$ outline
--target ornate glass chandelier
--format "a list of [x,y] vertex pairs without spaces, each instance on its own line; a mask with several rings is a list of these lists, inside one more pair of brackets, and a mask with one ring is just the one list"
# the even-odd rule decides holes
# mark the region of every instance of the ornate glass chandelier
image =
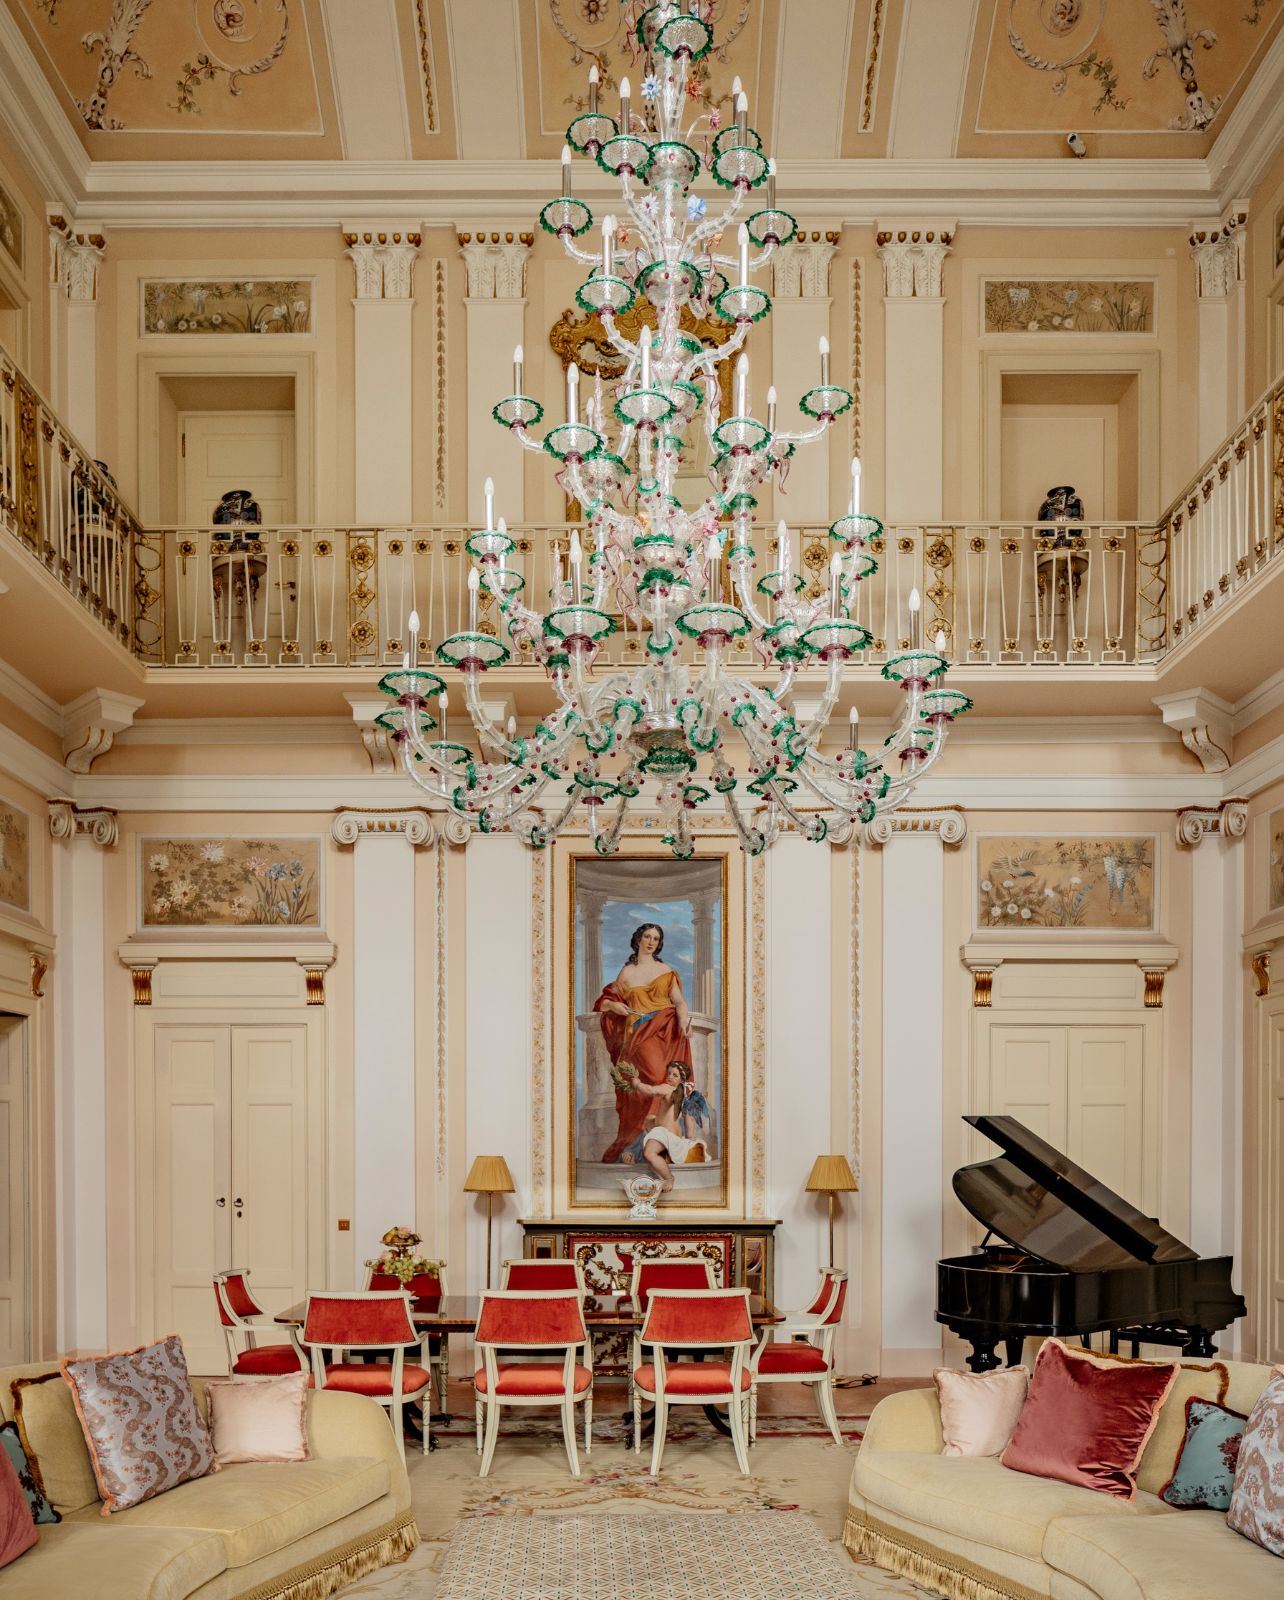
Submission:
[[[828,342],[821,340],[819,382],[798,403],[815,425],[800,433],[777,429],[773,389],[764,424],[749,413],[747,357],[738,356],[730,415],[720,421],[719,364],[737,353],[771,301],[750,279],[797,233],[796,220],[775,206],[774,171],[737,90],[734,121],[713,131],[705,114],[684,128],[689,72],[713,46],[706,0],[663,0],[641,13],[635,35],[645,59],[641,111],[631,109],[629,80],[621,81],[618,120],[600,110],[596,67],[590,74],[588,109],[571,123],[562,157],[562,193],[540,211],[541,225],[591,270],[575,296],[584,312],[596,313],[625,366],[610,410],[599,391],[581,408],[577,366],[568,369],[565,420],[535,438],[544,408],[523,391],[522,347],[514,352],[514,393],[495,405],[494,418],[527,449],[553,456],[586,516],[586,541],[571,537],[567,572],[556,555],[546,611],[535,610],[508,559],[516,548],[486,486],[486,526],[467,539],[469,626],[438,643],[437,660],[458,670],[482,755],[447,739],[445,683],[419,665],[419,618],[411,613],[407,661],[380,681],[394,703],[381,717],[414,781],[486,833],[509,828],[535,848],[548,844],[583,807],[596,851],[613,854],[631,805],[651,779],[666,842],[679,859],[693,854],[690,815],[718,795],[745,850],[757,855],[789,824],[813,842],[900,806],[939,754],[953,719],[971,706],[966,695],[945,687],[944,635],[924,647],[917,590],[909,597],[908,648],[881,668],[906,696],[897,728],[875,755],[858,748],[854,708],[845,747],[826,754],[820,748],[849,662],[873,640],[851,614],[856,585],[877,567],[869,548],[883,524],[861,511],[859,462],[852,462],[852,504],[830,527],[829,583],[816,597],[792,568],[788,529],[780,522],[769,569],[755,579],[754,493],[851,406],[853,396],[830,380]],[[479,587],[497,602],[501,634],[544,666],[559,702],[527,737],[493,723],[482,700],[482,675],[511,656],[503,639],[476,626]],[[571,191],[572,151],[618,177],[629,222],[627,241],[612,216],[602,217],[600,252],[579,247],[593,214]],[[712,494],[692,510],[674,494],[686,435],[701,413],[712,452]],[[593,671],[603,643],[616,629],[613,611],[647,636],[644,661]],[[728,324],[726,342],[709,350],[681,325],[683,310]],[[616,320],[641,297],[654,308],[655,324],[628,341]],[[824,674],[808,716],[793,709],[798,672],[817,668]],[[756,651],[761,681],[728,668],[728,651],[743,639]],[[728,196],[715,215],[691,190],[703,167]],[[719,242],[746,208],[735,256],[716,253]],[[683,640],[699,647],[691,665],[680,656]],[[552,804],[535,807],[552,785]]]

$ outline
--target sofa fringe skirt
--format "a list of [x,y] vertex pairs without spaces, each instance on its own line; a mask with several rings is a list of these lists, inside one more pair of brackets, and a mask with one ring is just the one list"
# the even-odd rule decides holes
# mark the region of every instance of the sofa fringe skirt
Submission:
[[406,1558],[420,1544],[420,1534],[412,1512],[408,1510],[392,1521],[329,1552],[237,1596],[235,1600],[324,1600],[340,1588],[384,1566]]
[[1037,1591],[993,1573],[890,1525],[876,1520],[850,1507],[844,1525],[843,1543],[853,1555],[866,1557],[880,1566],[932,1590],[950,1600],[1049,1600],[1046,1591]]

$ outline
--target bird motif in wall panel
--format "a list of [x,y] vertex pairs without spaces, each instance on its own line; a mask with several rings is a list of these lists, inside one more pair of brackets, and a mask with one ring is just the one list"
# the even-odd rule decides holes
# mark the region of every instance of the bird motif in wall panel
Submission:
[[1015,938],[1031,931],[1152,932],[1156,925],[1155,836],[980,836],[976,840],[976,927]]
[[[323,16],[316,0],[7,0],[77,129],[96,158],[254,156],[333,157],[340,155]],[[175,134],[208,136],[197,144]]]
[[1268,902],[1270,911],[1284,910],[1284,807],[1272,812],[1268,820],[1269,865]]
[[21,270],[23,262],[23,215],[18,203],[4,187],[0,184],[0,247]]
[[318,836],[245,837],[169,836],[140,837],[137,842],[139,894],[139,927],[147,929],[319,929],[322,925],[322,841]]
[[141,281],[141,332],[146,335],[306,334],[311,331],[313,280],[266,280],[230,279],[204,280],[150,279]]
[[0,905],[26,912],[30,910],[30,816],[8,801],[0,801]]

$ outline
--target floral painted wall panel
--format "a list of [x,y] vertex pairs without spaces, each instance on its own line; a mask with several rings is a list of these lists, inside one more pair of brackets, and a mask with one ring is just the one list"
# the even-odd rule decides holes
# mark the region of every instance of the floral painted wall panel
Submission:
[[24,911],[30,911],[30,816],[10,803],[0,801],[0,904]]
[[143,280],[141,333],[166,335],[275,334],[307,333],[311,331],[313,287],[311,280]]
[[984,284],[984,332],[989,333],[1051,332],[1056,333],[1154,333],[1155,284],[1150,281],[1100,280],[1035,280],[986,280]]
[[1268,821],[1269,859],[1269,885],[1268,899],[1270,911],[1284,909],[1284,808],[1280,808],[1271,814]]
[[322,840],[318,837],[243,838],[237,837],[168,836],[139,838],[140,922],[144,928],[320,928],[322,915],[321,870]]
[[23,216],[17,201],[0,185],[0,248],[5,251],[20,269],[23,263]]
[[1111,932],[1149,930],[1155,926],[1154,836],[1106,837],[980,836],[977,841],[977,928],[1011,934],[1027,929],[1074,929]]

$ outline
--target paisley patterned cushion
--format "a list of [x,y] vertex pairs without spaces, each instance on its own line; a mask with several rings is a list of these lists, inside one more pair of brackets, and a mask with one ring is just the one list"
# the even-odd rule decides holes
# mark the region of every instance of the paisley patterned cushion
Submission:
[[100,1490],[104,1515],[136,1505],[181,1483],[204,1475],[216,1465],[209,1431],[191,1389],[181,1339],[172,1334],[153,1345],[100,1358],[63,1361],[62,1370],[71,1387]]
[[1229,1526],[1277,1556],[1284,1557],[1284,1367],[1276,1367],[1248,1417],[1241,1446],[1227,1520]]
[[1186,1432],[1169,1480],[1160,1492],[1160,1499],[1178,1509],[1228,1509],[1246,1419],[1244,1415],[1209,1401],[1191,1397],[1186,1402]]
[[23,1446],[16,1422],[10,1421],[0,1426],[0,1448],[8,1457],[14,1467],[35,1525],[61,1523],[61,1516],[49,1502],[39,1477],[37,1463],[29,1458]]

